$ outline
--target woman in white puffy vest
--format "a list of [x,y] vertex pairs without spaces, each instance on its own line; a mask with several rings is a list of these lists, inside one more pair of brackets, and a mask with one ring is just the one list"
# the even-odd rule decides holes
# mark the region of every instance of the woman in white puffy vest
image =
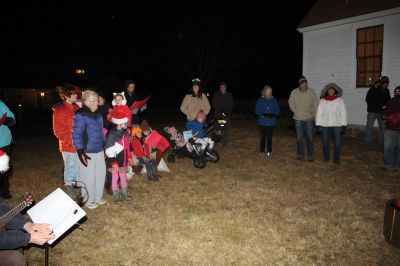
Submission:
[[330,159],[330,139],[333,139],[334,149],[334,164],[340,164],[341,144],[341,137],[345,134],[347,125],[347,114],[345,105],[342,96],[343,92],[341,88],[334,83],[329,83],[321,90],[321,97],[316,116],[316,125],[318,133],[322,134],[323,153],[324,157],[323,161],[327,163]]

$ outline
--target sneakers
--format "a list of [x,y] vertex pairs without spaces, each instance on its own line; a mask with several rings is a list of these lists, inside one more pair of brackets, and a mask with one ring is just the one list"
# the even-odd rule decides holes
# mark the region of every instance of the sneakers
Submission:
[[272,152],[267,152],[267,157],[271,157],[272,156]]
[[259,152],[258,156],[260,157],[260,158],[265,156],[265,153],[263,152]]
[[304,160],[304,155],[298,155],[297,158],[297,160],[301,160],[300,161]]
[[99,205],[103,205],[107,203],[107,201],[103,199],[101,199],[95,202],[96,203]]
[[307,156],[307,160],[310,162],[313,162],[314,161],[314,157],[312,155],[308,155],[310,156]]
[[87,208],[90,209],[95,209],[99,206],[96,202],[92,202],[92,203],[86,205]]

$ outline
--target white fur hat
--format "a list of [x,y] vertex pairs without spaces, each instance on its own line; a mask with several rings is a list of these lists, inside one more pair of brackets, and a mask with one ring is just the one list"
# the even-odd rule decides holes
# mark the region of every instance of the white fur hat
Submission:
[[126,98],[124,92],[116,93],[114,91],[113,96],[112,105],[115,106],[116,106],[115,97],[118,96],[122,96],[123,99],[122,104],[122,105],[126,105],[127,103]]
[[7,156],[7,155],[4,151],[0,150],[0,173],[2,173],[8,171],[9,167],[9,156]]

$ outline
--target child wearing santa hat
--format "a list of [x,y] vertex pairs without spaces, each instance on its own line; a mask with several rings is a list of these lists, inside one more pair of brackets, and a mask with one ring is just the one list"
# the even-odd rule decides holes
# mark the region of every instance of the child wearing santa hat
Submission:
[[119,189],[118,180],[120,180],[121,186],[121,190],[123,198],[128,201],[132,200],[128,192],[128,186],[125,172],[128,165],[133,165],[133,161],[131,156],[129,134],[127,130],[127,125],[129,120],[126,114],[120,109],[113,109],[111,116],[111,121],[114,126],[109,130],[106,141],[106,146],[107,166],[112,175],[112,179],[111,186],[115,203],[121,203],[122,201]]
[[112,118],[112,114],[111,114],[113,110],[124,113],[126,116],[128,120],[127,125],[129,132],[132,126],[132,117],[131,112],[128,106],[126,105],[127,103],[124,92],[119,92],[121,93],[113,93],[114,97],[113,96],[112,104],[113,108],[111,109],[110,110],[108,117],[108,118],[111,123]]

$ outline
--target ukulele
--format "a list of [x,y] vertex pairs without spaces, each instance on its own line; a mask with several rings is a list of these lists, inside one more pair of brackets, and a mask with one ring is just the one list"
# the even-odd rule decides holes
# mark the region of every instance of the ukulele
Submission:
[[31,205],[34,199],[30,193],[26,192],[24,196],[24,201],[19,204],[2,216],[0,218],[0,228],[2,227],[14,217],[21,211],[25,208]]

